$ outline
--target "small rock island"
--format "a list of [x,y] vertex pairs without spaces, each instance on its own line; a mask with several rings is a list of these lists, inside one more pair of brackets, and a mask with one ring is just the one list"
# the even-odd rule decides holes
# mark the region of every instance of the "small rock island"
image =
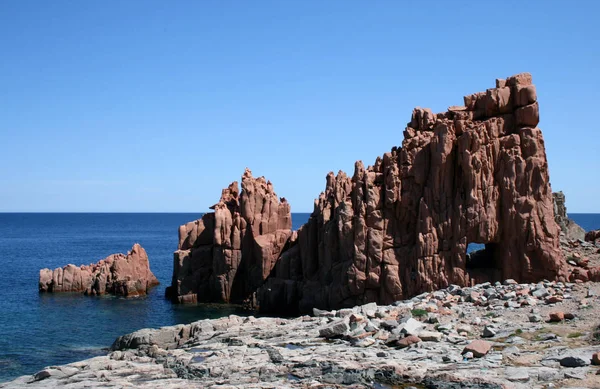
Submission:
[[109,294],[127,297],[146,295],[150,288],[159,284],[158,280],[150,270],[148,257],[146,252],[142,246],[136,243],[126,255],[121,253],[111,255],[95,264],[77,266],[72,264],[52,270],[46,268],[40,270],[39,281],[39,291],[43,293],[76,292],[91,296]]

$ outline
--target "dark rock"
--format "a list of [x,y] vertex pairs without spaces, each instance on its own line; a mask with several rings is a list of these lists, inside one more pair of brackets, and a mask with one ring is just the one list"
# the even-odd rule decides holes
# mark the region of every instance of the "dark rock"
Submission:
[[598,240],[600,240],[600,229],[596,230],[594,230],[590,231],[585,234],[585,241],[591,242],[595,242]]
[[591,359],[583,356],[574,355],[572,356],[567,356],[559,360],[561,366],[566,367],[580,367],[590,365],[590,363]]

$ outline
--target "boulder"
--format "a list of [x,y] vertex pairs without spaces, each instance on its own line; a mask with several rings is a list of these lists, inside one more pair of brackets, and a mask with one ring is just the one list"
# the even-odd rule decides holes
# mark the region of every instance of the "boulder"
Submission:
[[148,257],[142,246],[136,243],[127,254],[113,254],[95,264],[77,266],[70,264],[54,270],[47,269],[41,269],[39,275],[39,292],[44,293],[71,292],[82,293],[86,295],[97,295],[110,294],[128,297],[143,295],[147,294],[150,288],[160,284],[150,269]]

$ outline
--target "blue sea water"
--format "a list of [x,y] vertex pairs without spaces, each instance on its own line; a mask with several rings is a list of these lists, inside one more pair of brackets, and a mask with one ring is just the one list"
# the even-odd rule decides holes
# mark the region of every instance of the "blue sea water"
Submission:
[[[178,225],[198,218],[201,214],[166,214],[0,213],[0,348],[0,383],[24,374],[31,374],[46,366],[63,364],[105,353],[117,336],[142,328],[157,327],[228,315],[232,313],[243,314],[238,308],[209,305],[189,306],[173,305],[163,297],[165,289],[170,283],[172,268],[172,254],[178,244]],[[115,252],[127,252],[135,242],[141,243],[149,255],[151,269],[162,284],[145,297],[130,299],[107,297],[86,297],[76,294],[38,294],[39,269],[46,267],[53,269],[71,263],[79,265],[95,262]],[[570,214],[572,218],[586,230],[600,228],[600,214]],[[294,230],[305,222],[309,215],[294,213],[292,217]]]
[[[105,353],[116,337],[142,328],[163,326],[228,315],[232,313],[247,314],[238,308],[214,305],[184,306],[172,304],[164,298],[165,288],[171,283],[173,252],[177,247],[179,225],[199,218],[201,214],[179,214],[37,213],[0,213],[0,347],[0,382],[26,374],[32,374],[46,366],[63,364]],[[78,265],[96,262],[115,252],[126,253],[136,242],[141,244],[148,253],[151,269],[161,283],[145,297],[129,299],[110,297],[87,297],[77,294],[38,294],[39,269],[47,267],[53,269],[71,263]],[[292,214],[294,229],[308,220],[309,214]]]
[[568,215],[570,219],[572,219],[586,231],[600,229],[600,214],[596,213],[569,213]]

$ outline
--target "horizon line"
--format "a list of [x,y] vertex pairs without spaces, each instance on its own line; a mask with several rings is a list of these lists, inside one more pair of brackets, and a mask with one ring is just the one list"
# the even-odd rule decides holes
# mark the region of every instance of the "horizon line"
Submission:
[[[201,211],[4,211],[0,210],[0,214],[202,214],[215,212],[211,210],[203,212]],[[600,212],[567,212],[567,215],[572,214],[595,214],[600,215]],[[302,211],[295,212],[291,212],[291,214],[312,214],[312,212]]]
[[[211,210],[206,212],[198,211],[132,211],[0,211],[0,214],[201,214],[215,212]],[[291,214],[310,214],[313,212],[291,212]]]

